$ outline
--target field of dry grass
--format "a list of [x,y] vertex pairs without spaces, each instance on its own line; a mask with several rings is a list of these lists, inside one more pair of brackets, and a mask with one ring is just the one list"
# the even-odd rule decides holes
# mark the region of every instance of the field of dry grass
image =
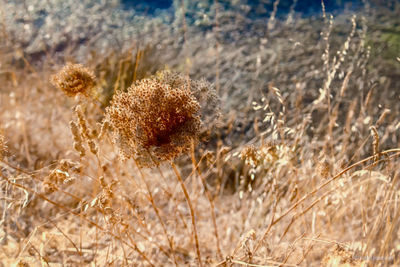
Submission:
[[[81,1],[79,8],[73,8],[75,1],[32,1],[32,5],[0,1],[0,266],[399,266],[400,262],[400,30],[399,18],[400,4],[396,1],[370,1],[360,10],[332,15],[323,11],[313,16],[302,17],[293,11],[283,18],[250,19],[243,10],[214,9],[207,25],[192,23],[182,14],[190,11],[190,1],[175,1],[175,20],[166,21],[136,16],[126,25],[116,18],[130,19],[128,14],[117,11],[118,1],[96,5],[94,1]],[[58,4],[66,11],[43,21],[38,20],[38,15],[56,10]],[[76,23],[86,14],[95,20],[86,24]],[[59,23],[54,19],[63,14],[67,17]],[[83,65],[72,65],[61,71],[68,62]]]

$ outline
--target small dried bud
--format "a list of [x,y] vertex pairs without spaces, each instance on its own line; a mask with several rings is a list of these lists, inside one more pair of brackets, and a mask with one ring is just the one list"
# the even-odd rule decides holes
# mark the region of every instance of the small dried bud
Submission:
[[372,126],[370,127],[371,135],[373,138],[373,148],[374,162],[375,162],[379,161],[380,157],[380,152],[379,145],[380,141],[378,132],[375,126]]
[[98,136],[99,141],[104,135],[108,128],[109,128],[110,124],[106,119],[101,125],[100,132]]
[[20,260],[13,266],[20,267],[29,267],[30,266],[29,263],[25,262],[27,261]]
[[89,148],[92,153],[96,155],[98,151],[98,148],[96,144],[93,140],[89,140],[88,143]]
[[207,164],[210,166],[214,163],[215,159],[214,153],[211,151],[206,151],[203,157],[205,158]]
[[76,105],[75,111],[77,115],[78,118],[78,122],[81,130],[81,134],[84,139],[91,139],[91,137],[89,133],[90,131],[88,127],[87,126],[87,122],[85,118],[84,114],[80,105],[78,105],[77,107]]
[[88,96],[90,92],[95,86],[95,77],[93,72],[79,64],[73,64],[69,63],[65,66],[55,75],[51,76],[51,83],[56,87],[63,91],[66,95],[72,97],[80,93],[86,96]]
[[74,142],[74,146],[73,144],[75,150],[80,153],[81,158],[82,157],[85,156],[85,149],[82,144],[81,142]]
[[331,169],[330,171],[330,165],[326,160],[322,160],[324,161],[319,162],[318,167],[318,171],[322,178],[327,179],[329,177]]
[[298,188],[297,183],[291,192],[290,199],[291,203],[292,202],[294,201],[298,194]]
[[71,132],[73,135],[74,141],[77,142],[82,142],[80,131],[78,126],[74,121],[70,121],[70,126]]
[[57,186],[49,181],[46,180],[43,184],[43,190],[45,194],[50,194],[57,191],[58,190]]
[[2,160],[4,156],[7,151],[7,148],[4,136],[3,137],[0,133],[0,160]]
[[252,166],[255,166],[259,161],[259,153],[257,148],[252,145],[246,147],[241,151],[240,156],[242,160],[245,160],[246,164],[248,164]]
[[253,249],[253,243],[256,239],[256,234],[255,230],[251,229],[252,230],[248,231],[244,237],[241,242],[241,246],[244,250],[245,249],[247,255],[250,256],[252,255],[251,252]]

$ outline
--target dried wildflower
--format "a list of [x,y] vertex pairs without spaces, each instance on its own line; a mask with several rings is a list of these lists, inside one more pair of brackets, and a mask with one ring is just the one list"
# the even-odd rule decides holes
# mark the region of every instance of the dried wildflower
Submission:
[[198,80],[192,80],[185,76],[181,74],[175,72],[167,71],[163,71],[156,74],[155,79],[161,83],[169,85],[172,88],[184,87],[189,89],[199,104],[200,108],[199,114],[201,115],[201,132],[211,131],[215,126],[218,126],[218,121],[221,115],[220,112],[220,103],[215,89],[213,85],[208,82],[204,79]]
[[79,152],[80,156],[83,157],[85,156],[86,152],[86,151],[82,143],[78,142],[74,142],[73,145],[74,149],[78,152]]
[[206,162],[208,166],[212,166],[213,165],[215,160],[215,156],[213,152],[208,150],[206,151],[205,152],[203,156],[204,157]]
[[45,179],[43,185],[44,192],[48,194],[57,191],[59,186],[64,185],[70,184],[74,182],[75,178],[72,173],[78,174],[76,173],[81,173],[82,169],[82,165],[78,163],[63,159],[57,165],[55,169],[53,169]]
[[98,140],[101,140],[103,137],[106,131],[110,126],[108,121],[106,119],[101,125],[100,132],[97,137]]
[[81,131],[82,138],[86,140],[91,139],[90,130],[87,125],[88,124],[86,119],[82,110],[82,106],[81,105],[77,105],[79,106],[76,106],[75,110],[74,110],[78,118],[78,123],[80,127]]
[[248,146],[247,146],[241,151],[240,156],[242,160],[245,160],[246,164],[248,164],[252,166],[255,166],[259,161],[260,155],[256,147],[252,145]]
[[323,160],[319,162],[317,166],[317,170],[321,177],[325,179],[327,179],[330,175],[331,168],[329,162],[327,160]]
[[95,77],[92,71],[84,67],[80,64],[73,64],[69,63],[65,66],[55,75],[51,76],[51,83],[55,86],[60,89],[68,96],[74,96],[80,93],[86,96],[88,96],[90,92],[95,86]]
[[[207,84],[203,82],[196,82],[177,74],[164,71],[153,77],[137,82],[130,87],[127,92],[117,92],[114,96],[110,107],[106,108],[107,119],[114,130],[114,142],[118,144],[122,158],[133,158],[141,166],[153,166],[158,164],[162,161],[169,160],[190,149],[192,139],[196,141],[200,133],[202,124],[200,119],[202,111],[200,103],[207,99],[204,95],[207,91]],[[209,108],[205,108],[205,114]]]
[[82,158],[85,154],[85,149],[83,146],[81,135],[81,131],[80,131],[79,127],[76,122],[72,121],[70,121],[70,128],[73,135],[74,140],[74,144],[73,145],[75,150],[80,153],[80,155]]
[[70,121],[70,126],[71,132],[73,135],[74,141],[78,142],[82,142],[80,131],[78,126],[75,121]]
[[362,261],[361,257],[355,257],[354,252],[348,248],[342,246],[338,244],[337,244],[329,250],[322,259],[321,266],[350,266],[348,267],[355,266],[367,266],[366,262]]
[[254,229],[251,229],[251,230],[247,232],[241,241],[241,246],[243,250],[244,248],[245,253],[248,258],[252,258],[253,254],[252,253],[254,246],[254,242],[256,239],[256,233]]
[[4,156],[7,151],[7,148],[4,136],[0,134],[0,160],[2,160]]
[[97,145],[93,140],[89,140],[88,143],[89,148],[92,153],[96,155],[98,153],[98,149]]
[[373,150],[374,162],[375,162],[379,161],[381,154],[380,156],[380,152],[379,145],[380,141],[378,132],[375,126],[372,126],[370,127],[371,135],[373,138]]
[[20,267],[28,267],[30,266],[29,263],[23,260],[18,260],[18,262],[13,266]]

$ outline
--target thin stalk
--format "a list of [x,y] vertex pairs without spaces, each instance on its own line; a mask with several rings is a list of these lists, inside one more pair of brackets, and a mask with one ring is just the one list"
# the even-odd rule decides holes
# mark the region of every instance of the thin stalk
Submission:
[[[80,213],[76,212],[71,209],[52,200],[48,198],[44,195],[37,192],[35,190],[20,184],[16,183],[12,181],[6,177],[0,172],[0,177],[7,181],[9,184],[13,186],[27,191],[49,203],[59,208],[64,210],[73,215],[77,217],[80,217]],[[155,266],[147,257],[144,252],[141,251],[138,247],[136,243],[132,240],[132,244],[130,244],[123,239],[119,236],[107,230],[95,222],[89,219],[85,216],[83,216],[82,219],[91,225],[95,227],[103,232],[108,234],[114,238],[124,243],[124,244],[138,252],[139,255],[151,266]]]
[[213,224],[215,237],[216,237],[217,247],[218,256],[222,259],[222,254],[220,246],[220,242],[217,225],[216,223],[215,208],[214,202],[212,198],[211,194],[208,189],[207,186],[206,182],[203,176],[199,167],[200,161],[201,163],[201,158],[198,164],[197,162],[196,164],[196,160],[194,152],[194,143],[193,141],[191,145],[192,151],[191,156],[193,167],[196,170],[201,181],[207,197],[208,201],[209,201],[211,210],[210,209]]
[[135,160],[135,163],[139,171],[142,181],[145,185],[148,193],[148,198],[159,221],[162,227],[164,233],[166,237],[170,247],[172,253],[173,259],[175,266],[179,266],[178,265],[172,240],[168,234],[164,221],[162,219],[158,209],[156,205],[150,188],[148,184],[145,179],[144,175],[140,167]]
[[[289,213],[295,209],[302,203],[309,198],[314,195],[333,181],[337,179],[350,170],[370,160],[373,160],[375,156],[370,156],[353,164],[348,167],[344,169],[336,175],[332,177],[332,178],[321,184],[319,186],[303,197],[294,204],[292,206],[276,219],[272,221],[270,226],[269,227],[269,228],[276,224],[289,214]],[[395,149],[391,149],[381,152],[382,155],[387,155],[391,153],[398,152],[393,155],[388,157],[389,158],[400,155],[400,148],[393,148]],[[315,202],[314,202],[307,208],[305,212],[307,211],[318,202],[321,198],[320,198]],[[262,241],[262,239],[260,239],[257,244],[254,253],[256,252],[257,248],[259,248]],[[384,160],[379,160],[382,161]],[[332,191],[327,191],[330,192]]]
[[175,165],[172,161],[171,165],[181,186],[182,190],[184,194],[190,210],[194,236],[195,237],[195,241],[196,251],[198,259],[199,266],[203,266],[202,264],[200,251],[196,224],[195,217],[194,209],[193,208],[188,192],[180,174]]

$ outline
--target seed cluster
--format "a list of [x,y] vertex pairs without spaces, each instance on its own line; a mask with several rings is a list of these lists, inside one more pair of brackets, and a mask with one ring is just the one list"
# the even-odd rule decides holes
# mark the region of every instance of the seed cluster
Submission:
[[66,95],[72,97],[80,93],[86,96],[88,96],[95,85],[95,77],[92,71],[84,67],[80,64],[73,64],[69,63],[62,68],[59,72],[51,77],[51,83],[56,87],[63,91]]
[[7,148],[4,136],[0,134],[0,160],[2,160],[7,150]]
[[182,87],[186,88],[192,92],[192,94],[200,105],[200,109],[199,113],[201,116],[201,132],[211,131],[219,124],[220,112],[220,100],[213,85],[208,82],[204,79],[198,80],[193,80],[179,73],[170,71],[162,71],[157,73],[155,77],[156,80],[173,88]]
[[[114,96],[111,105],[106,109],[107,119],[114,130],[114,141],[119,147],[122,158],[132,158],[141,166],[151,166],[158,165],[161,161],[170,160],[189,149],[192,141],[197,139],[200,131],[201,123],[200,117],[201,107],[196,97],[197,89],[195,82],[179,74],[163,71],[152,77],[135,83],[125,92],[117,92]],[[205,91],[208,88],[200,88]]]

